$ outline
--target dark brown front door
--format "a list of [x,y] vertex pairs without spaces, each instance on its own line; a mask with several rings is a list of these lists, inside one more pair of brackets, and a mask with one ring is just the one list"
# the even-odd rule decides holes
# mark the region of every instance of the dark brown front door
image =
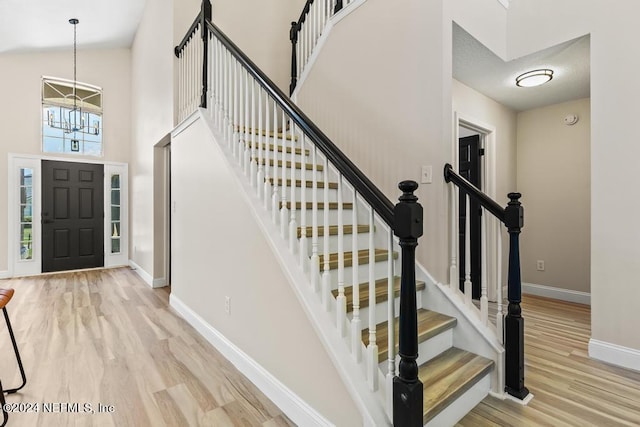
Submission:
[[104,233],[104,202],[103,191],[104,170],[103,165],[42,160],[42,236],[43,242],[42,271],[47,272],[99,267],[104,266],[104,251],[103,247]]

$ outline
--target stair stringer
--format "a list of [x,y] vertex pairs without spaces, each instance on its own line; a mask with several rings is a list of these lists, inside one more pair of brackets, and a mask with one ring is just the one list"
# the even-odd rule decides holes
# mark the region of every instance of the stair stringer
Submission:
[[453,346],[479,355],[494,361],[495,366],[490,375],[491,379],[490,394],[501,399],[505,397],[504,388],[504,348],[497,338],[495,333],[490,327],[483,325],[474,311],[476,307],[468,307],[458,295],[447,285],[437,282],[420,263],[416,263],[416,279],[424,281],[427,285],[422,293],[422,303],[424,308],[457,318],[457,324],[453,331]]
[[303,272],[298,263],[298,255],[290,252],[288,242],[282,239],[279,226],[273,224],[270,211],[264,209],[263,201],[259,199],[241,167],[237,163],[224,138],[217,130],[206,109],[200,109],[199,113],[214,142],[218,144],[228,164],[233,171],[238,182],[244,190],[243,195],[251,208],[251,212],[269,245],[275,254],[282,270],[321,342],[362,416],[364,426],[378,427],[391,424],[385,410],[386,394],[383,380],[377,392],[371,391],[368,386],[365,368],[365,358],[358,364],[350,353],[349,332],[344,338],[340,338],[335,326],[336,313],[334,303],[330,312],[324,310],[319,295],[313,292],[311,281]]

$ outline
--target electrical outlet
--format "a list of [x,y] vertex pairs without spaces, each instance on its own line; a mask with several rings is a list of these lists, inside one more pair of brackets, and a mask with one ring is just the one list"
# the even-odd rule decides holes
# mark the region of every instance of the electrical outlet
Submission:
[[228,314],[230,314],[230,310],[231,298],[228,296],[226,296],[225,299],[225,312]]
[[432,183],[432,179],[433,175],[432,171],[432,167],[433,166],[430,165],[426,166],[422,166],[421,171],[421,183],[424,184],[428,184]]
[[536,264],[537,270],[538,271],[545,271],[545,264],[543,260],[537,260]]

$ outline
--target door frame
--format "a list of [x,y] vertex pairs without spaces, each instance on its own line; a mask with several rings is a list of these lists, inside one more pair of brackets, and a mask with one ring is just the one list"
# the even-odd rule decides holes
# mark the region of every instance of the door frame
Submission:
[[[8,153],[7,226],[7,260],[9,277],[16,277],[42,274],[42,227],[40,222],[42,207],[42,160],[46,160],[104,165],[104,180],[103,178],[104,198],[104,268],[128,265],[129,216],[128,211],[128,164],[124,163],[82,158],[74,158],[57,156]],[[19,217],[20,195],[18,187],[18,176],[20,167],[33,169],[33,228],[33,256],[31,260],[20,260],[16,250],[19,246],[19,226],[18,221]],[[110,241],[111,212],[110,205],[110,179],[105,179],[114,173],[121,174],[121,251],[117,254],[112,254],[107,250],[107,246]]]
[[[480,133],[480,148],[484,149],[484,155],[480,158],[481,177],[481,185],[482,191],[495,200],[496,196],[496,127],[491,124],[484,122],[462,112],[454,111],[452,148],[453,168],[457,173],[459,158],[459,128],[462,127]],[[483,265],[483,270],[488,284],[495,283],[498,276],[498,263],[494,256],[497,250],[500,229],[495,221],[489,219],[486,223],[486,252],[487,258]],[[458,222],[453,221],[452,239],[451,244],[451,255],[457,257],[459,250],[458,237]],[[497,288],[493,286],[487,286],[488,299],[495,302],[497,295]],[[455,279],[455,286],[458,286],[459,274],[463,274],[461,268],[449,277],[452,284]],[[455,187],[452,203],[456,213],[458,209],[458,191]],[[484,216],[493,219],[492,215]]]

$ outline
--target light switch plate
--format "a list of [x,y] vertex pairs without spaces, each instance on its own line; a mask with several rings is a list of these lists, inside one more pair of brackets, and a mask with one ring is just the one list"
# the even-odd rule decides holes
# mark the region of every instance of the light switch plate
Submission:
[[428,184],[432,183],[433,174],[432,171],[432,167],[433,166],[430,165],[426,166],[422,166],[421,171],[421,183],[424,184]]

